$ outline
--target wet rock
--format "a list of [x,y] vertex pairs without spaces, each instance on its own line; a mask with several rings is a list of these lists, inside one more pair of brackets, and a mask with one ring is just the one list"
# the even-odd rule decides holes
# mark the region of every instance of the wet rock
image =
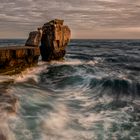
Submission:
[[1,47],[0,50],[0,73],[13,74],[22,72],[20,71],[26,68],[37,64],[39,56],[40,56],[40,51],[39,47],[35,47],[21,46],[15,46],[17,47],[13,46],[14,47],[10,46],[12,47]]
[[65,49],[70,39],[71,32],[68,26],[64,25],[63,26],[63,22],[65,21],[56,19],[54,20],[53,20],[45,24],[44,25],[42,28],[43,33],[42,36],[40,49],[43,62],[44,61],[57,60],[63,58],[66,52]]
[[[25,45],[26,46],[19,46],[1,47],[0,50],[0,73],[9,74],[14,74],[22,72],[20,71],[28,67],[36,65],[41,52],[42,59],[43,61],[58,60],[64,57],[66,51],[65,49],[70,39],[71,32],[68,26],[64,25],[63,24],[64,21],[62,20],[56,19],[54,20],[53,20],[44,24],[42,28],[38,28],[38,31],[36,31],[30,32],[29,37],[26,42]],[[40,49],[39,47],[40,41],[41,43]]]
[[38,47],[40,43],[42,35],[42,29],[40,28],[38,28],[38,31],[34,31],[30,32],[29,36],[25,44],[25,46],[27,46]]

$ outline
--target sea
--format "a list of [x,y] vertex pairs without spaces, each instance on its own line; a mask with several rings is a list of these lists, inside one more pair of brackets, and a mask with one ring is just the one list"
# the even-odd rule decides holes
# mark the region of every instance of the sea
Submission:
[[[0,132],[9,140],[140,140],[140,40],[104,40],[72,39],[66,49],[67,52],[63,61],[42,62],[40,58],[37,66],[25,70],[18,74],[9,76],[0,74],[0,92],[5,92],[5,94],[13,95],[18,98],[17,111],[15,115],[7,115],[3,112],[0,112]],[[23,39],[0,39],[0,47],[4,46],[23,45],[26,41]],[[7,100],[3,105],[9,105]],[[0,107],[2,103],[0,98]]]

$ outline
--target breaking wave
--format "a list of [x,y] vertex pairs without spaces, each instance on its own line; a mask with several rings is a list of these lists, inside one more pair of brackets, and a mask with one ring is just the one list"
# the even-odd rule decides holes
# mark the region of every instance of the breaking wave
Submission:
[[140,80],[139,64],[140,60],[139,41],[119,41],[77,40],[73,40],[70,44],[67,50],[67,54],[64,61],[44,63],[39,61],[38,66],[27,69],[20,74],[11,76],[0,76],[0,139],[15,140],[50,140],[48,139],[57,140],[108,140],[125,140],[134,139],[136,140],[140,138]]

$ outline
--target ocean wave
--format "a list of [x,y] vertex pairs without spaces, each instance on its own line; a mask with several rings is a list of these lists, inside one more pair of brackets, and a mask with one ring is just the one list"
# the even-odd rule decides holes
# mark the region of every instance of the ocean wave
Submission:
[[[93,78],[90,83],[89,86],[92,89],[98,87],[99,85],[101,89],[100,93],[101,95],[105,93],[109,94],[113,96],[113,95],[117,98],[122,98],[124,96],[131,96],[133,100],[134,99],[138,97],[136,96],[140,96],[140,83],[138,82],[127,79],[116,78],[104,77],[106,78],[99,79]],[[106,92],[107,91],[109,92]]]

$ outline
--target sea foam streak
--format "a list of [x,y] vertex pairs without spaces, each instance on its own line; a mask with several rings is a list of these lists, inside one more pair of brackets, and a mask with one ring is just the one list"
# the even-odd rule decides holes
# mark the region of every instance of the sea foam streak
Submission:
[[38,82],[39,78],[38,80],[39,76],[39,73],[40,75],[41,71],[46,70],[47,66],[45,62],[40,62],[39,61],[38,66],[30,68],[28,68],[20,73],[20,74],[13,76],[14,81],[17,82],[24,82],[28,80],[28,79],[32,79],[36,82]]
[[[1,88],[0,92],[15,96],[19,99],[17,113],[14,117],[11,113],[6,116],[1,111],[1,122],[0,129],[4,135],[10,134],[7,137],[8,140],[13,137],[14,140],[66,140],[123,140],[133,139],[135,140],[140,139],[139,115],[140,109],[140,75],[139,71],[140,53],[139,49],[140,43],[139,41],[128,41],[116,40],[112,41],[102,40],[74,40],[67,49],[67,53],[64,61],[55,62],[55,61],[45,63],[39,62],[38,66],[26,70],[19,75],[9,76],[1,76],[0,86]],[[9,107],[8,101],[7,103],[2,102]]]

